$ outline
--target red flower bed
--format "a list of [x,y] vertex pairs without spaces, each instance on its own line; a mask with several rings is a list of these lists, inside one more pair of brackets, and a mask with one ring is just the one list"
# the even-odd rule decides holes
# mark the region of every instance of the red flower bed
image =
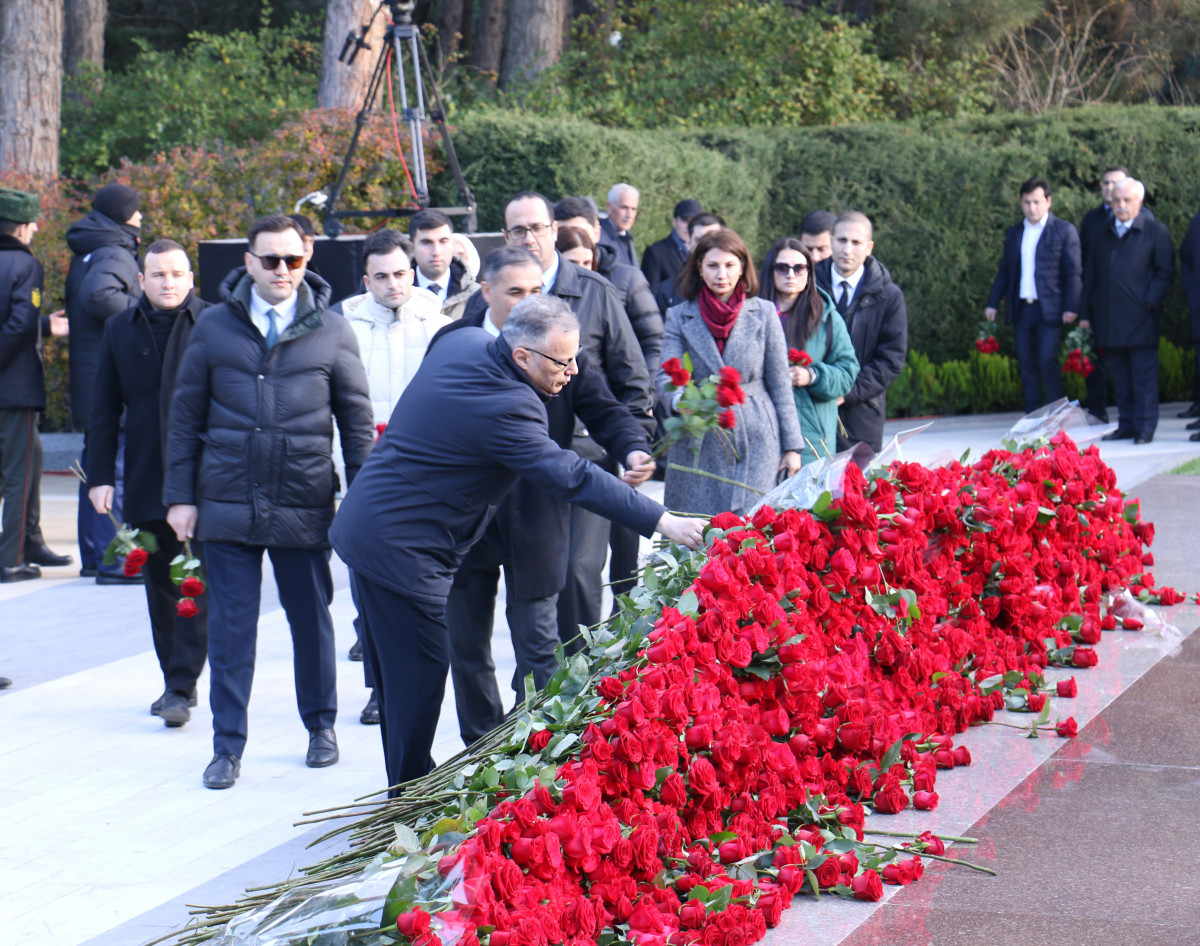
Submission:
[[[599,684],[608,715],[584,732],[582,752],[559,768],[554,783],[502,801],[438,870],[457,884],[436,933],[408,912],[398,927],[424,946],[440,942],[507,944],[594,943],[613,930],[640,944],[738,944],[759,940],[803,887],[873,901],[886,883],[906,884],[921,877],[921,852],[942,853],[942,843],[928,834],[912,843],[909,855],[863,842],[865,806],[884,813],[937,807],[936,771],[971,763],[952,737],[1004,708],[1048,711],[1041,672],[1050,664],[1085,667],[1095,664],[1095,652],[1077,642],[1099,639],[1102,595],[1151,578],[1143,575],[1143,546],[1153,528],[1127,521],[1125,503],[1094,446],[1082,453],[1061,434],[1048,447],[1016,454],[994,450],[973,466],[898,464],[868,485],[855,466],[848,469],[843,496],[818,512],[763,509],[747,520],[727,513],[713,519],[714,542],[686,601],[664,609],[650,636],[644,662]],[[1048,728],[1073,737],[1076,725],[1070,718]],[[1074,696],[1074,679],[1057,683],[1057,696]]]

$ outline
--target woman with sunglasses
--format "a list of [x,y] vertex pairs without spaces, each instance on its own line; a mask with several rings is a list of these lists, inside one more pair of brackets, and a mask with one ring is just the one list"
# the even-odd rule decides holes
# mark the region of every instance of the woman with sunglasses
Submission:
[[[663,361],[690,355],[696,380],[702,381],[729,366],[739,371],[746,402],[732,407],[734,427],[704,435],[697,467],[733,482],[725,482],[677,468],[693,466],[693,443],[688,439],[670,448],[665,484],[665,504],[671,509],[712,516],[723,511],[745,512],[775,485],[778,471],[791,475],[798,471],[803,440],[793,402],[787,364],[787,344],[773,304],[757,297],[758,279],[749,251],[740,236],[730,229],[719,229],[698,239],[678,278],[678,290],[686,301],[667,310],[661,355]],[[674,396],[666,391],[669,376],[661,369],[656,377],[665,404],[671,404]]]
[[790,363],[789,370],[800,425],[806,439],[801,455],[804,465],[831,455],[836,448],[838,402],[852,387],[860,368],[846,325],[830,297],[816,285],[811,257],[799,240],[786,236],[772,246],[763,264],[759,296],[775,303],[790,351],[807,354],[808,365]]

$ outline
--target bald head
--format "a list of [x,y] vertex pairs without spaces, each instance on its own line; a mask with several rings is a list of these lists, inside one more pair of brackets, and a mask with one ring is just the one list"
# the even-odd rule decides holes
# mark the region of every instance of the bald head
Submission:
[[833,229],[833,266],[839,274],[845,277],[851,277],[860,270],[873,249],[873,228],[869,219],[866,215],[856,211],[848,211],[839,215]]

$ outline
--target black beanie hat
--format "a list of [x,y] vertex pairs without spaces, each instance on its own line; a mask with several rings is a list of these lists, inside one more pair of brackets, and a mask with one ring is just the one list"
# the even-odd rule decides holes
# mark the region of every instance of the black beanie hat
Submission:
[[115,183],[104,186],[96,194],[93,201],[93,209],[117,223],[124,224],[140,209],[141,196],[131,188],[122,184]]

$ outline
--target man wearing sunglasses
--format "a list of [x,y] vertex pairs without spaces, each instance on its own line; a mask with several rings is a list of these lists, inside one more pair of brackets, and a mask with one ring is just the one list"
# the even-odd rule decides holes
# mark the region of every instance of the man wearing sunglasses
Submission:
[[331,288],[322,278],[305,270],[303,234],[294,221],[281,215],[258,219],[250,229],[244,267],[232,271],[221,285],[222,302],[198,320],[181,365],[170,412],[164,502],[169,506],[167,520],[180,540],[197,536],[205,542],[210,595],[209,629],[210,697],[214,730],[214,755],[204,774],[204,786],[218,790],[235,784],[247,735],[247,707],[253,676],[263,552],[269,554],[293,641],[297,704],[309,738],[306,765],[319,768],[339,761],[334,725],[337,710],[334,635],[329,609],[333,591],[328,535],[338,483],[332,458],[332,428],[336,420],[348,479],[352,481],[373,446],[373,418],[366,377],[353,331],[343,317],[327,309]]

